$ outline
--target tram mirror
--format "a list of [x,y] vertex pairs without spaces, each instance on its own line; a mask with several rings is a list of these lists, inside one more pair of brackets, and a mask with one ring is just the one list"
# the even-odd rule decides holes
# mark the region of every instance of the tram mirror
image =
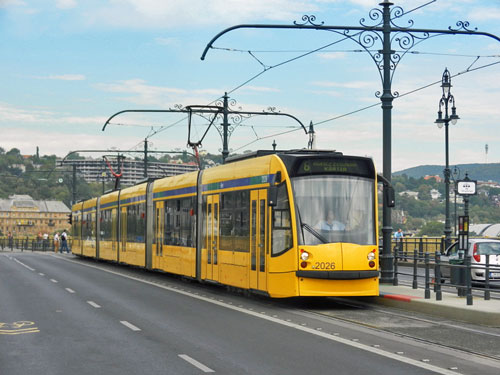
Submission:
[[276,174],[272,175],[271,180],[270,182],[271,186],[281,183],[281,171],[278,171]]
[[395,207],[395,192],[393,187],[392,186],[388,186],[386,185],[383,190],[384,192],[384,198],[385,202],[384,202],[387,207]]
[[268,189],[268,206],[273,207],[275,207],[277,204],[278,190],[278,186],[270,186]]

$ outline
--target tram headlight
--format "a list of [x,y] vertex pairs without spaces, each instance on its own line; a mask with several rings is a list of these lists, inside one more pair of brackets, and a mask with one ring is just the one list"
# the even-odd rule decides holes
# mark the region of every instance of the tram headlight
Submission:
[[300,256],[303,261],[307,261],[309,258],[309,253],[307,251],[301,250],[301,254]]
[[376,257],[374,252],[370,252],[369,254],[368,252],[367,258],[369,261],[373,261],[375,258]]

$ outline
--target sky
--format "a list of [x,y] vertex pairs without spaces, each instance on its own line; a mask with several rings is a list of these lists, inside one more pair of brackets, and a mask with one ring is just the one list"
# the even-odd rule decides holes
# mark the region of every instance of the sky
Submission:
[[[146,138],[150,152],[188,151],[188,120],[185,113],[125,113],[114,118],[103,132],[103,124],[116,112],[132,109],[168,110],[191,105],[216,105],[225,92],[229,95],[232,111],[272,111],[292,115],[308,128],[312,121],[316,134],[316,149],[336,149],[346,154],[373,157],[378,169],[382,171],[382,112],[380,99],[375,94],[383,89],[380,72],[372,57],[355,42],[331,31],[275,29],[240,29],[231,31],[218,38],[203,60],[199,59],[210,40],[226,28],[240,24],[290,25],[303,22],[302,15],[315,16],[315,23],[339,26],[375,25],[379,0],[16,0],[0,0],[0,147],[7,151],[16,147],[24,154],[35,154],[64,156],[76,150],[126,150],[130,156],[139,156]],[[417,41],[407,53],[400,47],[395,35],[392,47],[401,57],[393,72],[392,89],[395,96],[392,113],[392,170],[396,171],[420,165],[445,165],[445,131],[435,125],[442,92],[440,81],[446,67],[452,75],[452,92],[460,120],[449,128],[449,164],[500,163],[500,42],[483,36],[460,36],[442,35]],[[398,5],[407,13],[393,21],[399,27],[438,29],[456,28],[457,21],[469,21],[469,28],[500,36],[500,0],[394,0],[394,15]],[[308,137],[298,122],[288,117],[275,115],[233,118],[228,148],[234,153],[271,148],[274,140],[278,149],[307,148]],[[221,153],[220,118],[209,128],[206,118],[193,115],[190,139],[194,142],[202,140],[200,149],[213,153]],[[379,38],[369,50],[382,49]],[[81,153],[99,159],[103,153]]]

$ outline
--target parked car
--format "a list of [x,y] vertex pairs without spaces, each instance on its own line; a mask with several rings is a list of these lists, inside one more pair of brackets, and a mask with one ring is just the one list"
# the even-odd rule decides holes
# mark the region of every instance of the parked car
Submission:
[[[486,257],[489,257],[489,263],[490,267],[489,274],[489,279],[493,282],[500,282],[500,240],[490,239],[469,239],[468,248],[468,253],[471,257],[471,280],[474,282],[484,282],[486,278],[485,277]],[[451,267],[447,265],[451,262],[454,263],[459,260],[458,242],[456,242],[447,248],[445,252],[441,257],[442,264],[441,269],[441,274],[443,278],[450,278],[451,271]]]

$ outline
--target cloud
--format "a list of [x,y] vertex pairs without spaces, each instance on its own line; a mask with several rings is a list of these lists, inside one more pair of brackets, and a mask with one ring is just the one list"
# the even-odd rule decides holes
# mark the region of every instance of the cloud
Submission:
[[57,8],[62,9],[69,9],[73,8],[77,6],[77,4],[76,0],[56,0],[56,4]]
[[469,18],[473,20],[484,21],[490,20],[496,21],[500,20],[500,9],[497,7],[478,7],[468,14]]
[[322,53],[318,53],[317,55],[320,59],[329,60],[335,60],[342,59],[346,58],[347,54],[344,52],[326,52]]
[[276,21],[290,20],[296,18],[298,14],[311,13],[317,11],[317,5],[306,1],[296,0],[255,0],[251,1],[231,0],[201,0],[179,1],[135,0],[113,0],[85,14],[88,23],[92,25],[110,25],[114,27],[157,28],[169,28],[188,25],[193,28],[211,25],[232,24],[264,19]]
[[131,79],[112,83],[104,83],[95,85],[99,90],[121,94],[130,94],[127,96],[122,96],[120,100],[122,100],[139,105],[158,106],[163,107],[176,103],[205,104],[211,101],[213,97],[218,97],[224,91],[220,89],[183,89],[172,87],[166,87],[150,85],[144,80],[140,79]]
[[71,81],[79,81],[84,80],[86,79],[85,75],[79,74],[65,74],[61,75],[52,75],[45,77],[40,77],[40,79],[58,80]]
[[272,92],[277,93],[281,92],[281,90],[277,88],[270,87],[254,86],[245,86],[244,89],[249,91],[262,92]]
[[18,108],[6,103],[0,103],[0,123],[10,124],[16,122],[27,124],[60,125],[99,125],[104,123],[105,119],[104,117],[86,117],[70,116],[46,110],[26,108]]
[[372,82],[364,81],[340,82],[322,81],[313,81],[315,82],[311,82],[311,85],[320,87],[335,88],[339,88],[358,89],[374,87]]
[[27,5],[26,2],[25,2],[21,0],[0,0],[0,8],[4,8],[16,6],[25,6]]
[[155,42],[160,45],[167,46],[174,45],[179,43],[179,39],[178,38],[168,37],[167,38],[163,37],[157,37],[156,39],[155,37]]

